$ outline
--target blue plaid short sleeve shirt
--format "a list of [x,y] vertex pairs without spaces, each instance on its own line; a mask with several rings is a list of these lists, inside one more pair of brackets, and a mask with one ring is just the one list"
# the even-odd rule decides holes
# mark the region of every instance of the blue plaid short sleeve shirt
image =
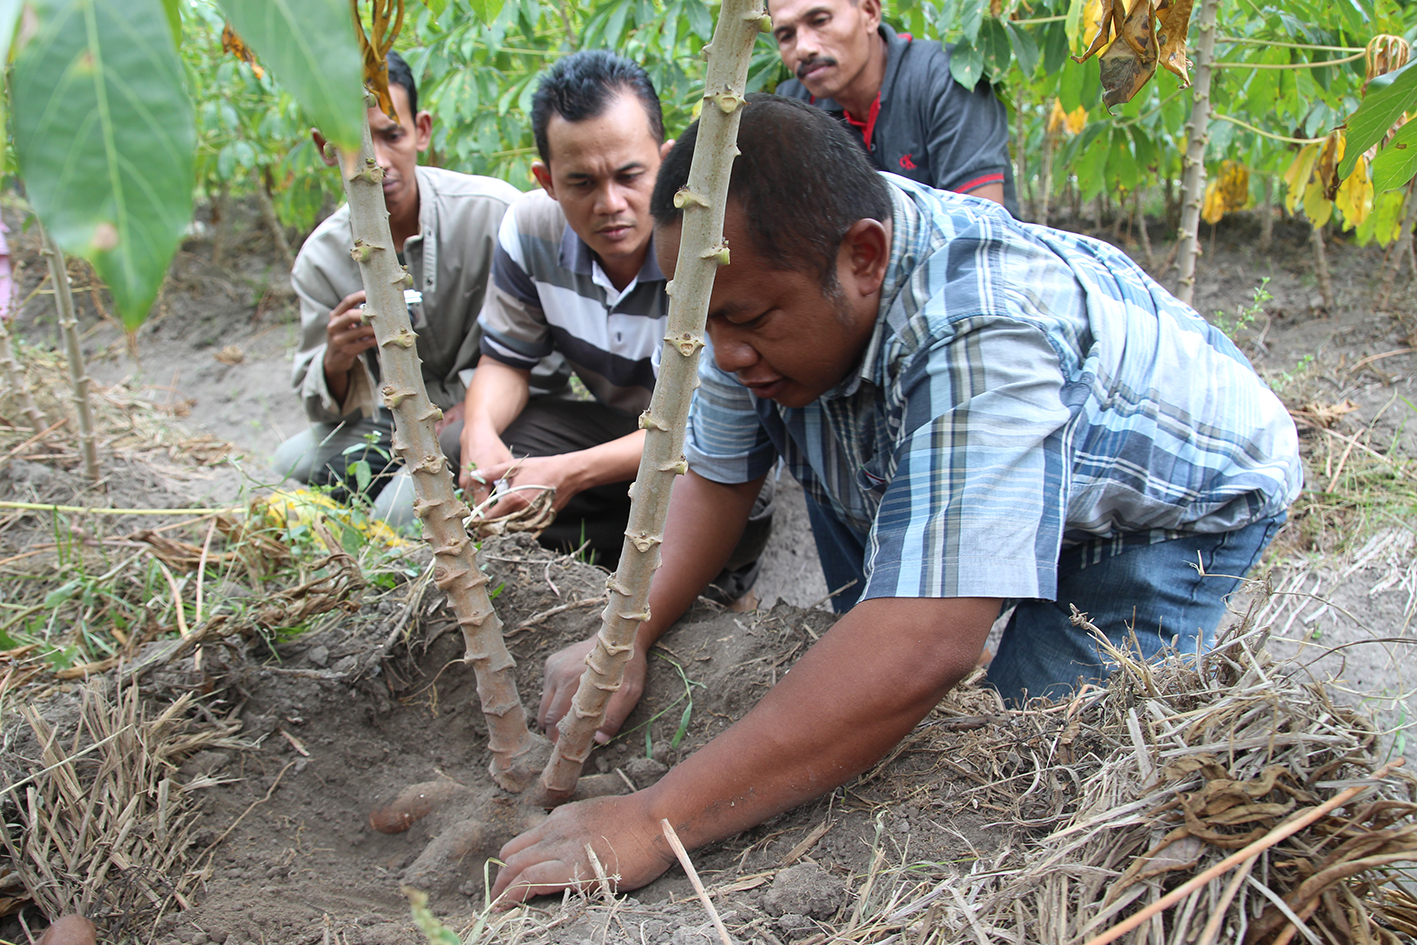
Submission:
[[742,482],[761,476],[780,455],[811,497],[864,539],[868,582],[862,597],[1054,597],[1060,549],[1096,538],[1115,549],[1189,533],[1230,531],[1287,508],[1303,483],[1295,428],[1285,409],[1230,340],[1161,288],[1121,251],[1092,239],[1019,222],[988,201],[941,192],[886,174],[893,200],[892,250],[875,329],[857,372],[805,408],[787,408],[756,397],[704,357],[685,448],[691,469],[716,482]]

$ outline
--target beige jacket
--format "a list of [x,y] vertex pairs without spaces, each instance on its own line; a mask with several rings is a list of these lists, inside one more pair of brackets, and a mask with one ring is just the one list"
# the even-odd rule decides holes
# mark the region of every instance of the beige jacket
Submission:
[[[497,234],[505,210],[521,192],[503,181],[419,165],[420,235],[407,239],[403,254],[417,290],[422,291],[421,313],[412,307],[423,376],[431,402],[445,410],[464,400],[467,380],[480,355],[480,334],[477,323],[492,267]],[[293,382],[311,422],[326,423],[373,416],[381,406],[378,396],[379,365],[373,351],[366,352],[354,372],[344,404],[335,403],[326,384],[323,362],[329,314],[344,297],[363,288],[357,264],[349,255],[352,244],[348,206],[343,206],[318,226],[302,247],[292,270],[292,285],[300,300],[302,340],[294,365]]]

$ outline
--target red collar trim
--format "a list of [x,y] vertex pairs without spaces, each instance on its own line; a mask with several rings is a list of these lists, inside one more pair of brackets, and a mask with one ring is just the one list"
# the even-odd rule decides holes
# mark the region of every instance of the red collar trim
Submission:
[[867,117],[863,120],[858,119],[843,109],[843,114],[848,122],[862,133],[863,138],[866,149],[870,151],[875,125],[878,117],[880,106],[880,93],[878,92],[870,107]]

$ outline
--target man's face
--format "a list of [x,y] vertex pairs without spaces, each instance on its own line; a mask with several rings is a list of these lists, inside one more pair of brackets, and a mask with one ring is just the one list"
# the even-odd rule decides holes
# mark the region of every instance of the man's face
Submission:
[[387,209],[394,219],[417,218],[418,195],[415,171],[418,153],[428,147],[431,133],[431,116],[426,110],[415,116],[411,113],[407,92],[401,85],[390,85],[389,90],[399,118],[395,123],[377,107],[367,109],[377,162],[384,171],[382,186]]
[[835,97],[857,79],[867,65],[880,21],[880,6],[877,0],[770,0],[769,7],[773,25],[773,33],[783,62],[816,98]]
[[[889,241],[888,231],[874,221],[860,221],[873,227],[863,245],[849,234],[837,256],[838,293],[825,292],[816,271],[780,270],[765,266],[750,252],[750,237],[742,223],[742,210],[730,202],[724,229],[730,249],[730,265],[718,268],[710,300],[707,327],[717,365],[759,396],[789,407],[804,407],[841,382],[857,366],[874,328]],[[677,259],[681,225],[665,226],[655,244],[661,268],[670,276]]]
[[649,203],[663,151],[651,130],[649,117],[639,99],[627,91],[617,95],[600,116],[573,123],[554,113],[547,124],[548,163],[535,162],[533,172],[545,190],[559,203],[573,231],[597,254],[608,270],[617,264],[631,265],[637,270],[653,232]]

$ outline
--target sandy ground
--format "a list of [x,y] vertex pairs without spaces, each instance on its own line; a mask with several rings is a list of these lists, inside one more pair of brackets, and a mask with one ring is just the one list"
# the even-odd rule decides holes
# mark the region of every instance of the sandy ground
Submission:
[[[382,649],[402,610],[386,596],[269,652],[180,666],[153,681],[158,696],[205,686],[241,719],[250,750],[205,752],[188,760],[183,776],[220,779],[203,808],[210,838],[244,811],[255,812],[218,848],[201,903],[158,922],[153,941],[193,943],[301,942],[414,943],[395,879],[414,865],[435,824],[392,838],[368,830],[366,813],[404,784],[427,778],[465,778],[486,766],[485,734],[467,674],[446,671],[461,649],[448,615],[431,599],[405,652]],[[1263,276],[1273,297],[1235,332],[1260,369],[1302,419],[1315,499],[1280,540],[1263,576],[1269,590],[1235,605],[1272,629],[1272,649],[1297,655],[1317,678],[1330,678],[1381,717],[1394,750],[1403,751],[1414,708],[1406,675],[1417,589],[1413,510],[1383,498],[1414,491],[1407,471],[1394,478],[1386,455],[1417,454],[1417,366],[1411,348],[1412,290],[1382,311],[1373,302],[1381,249],[1329,248],[1340,304],[1327,311],[1317,295],[1305,232],[1281,227],[1272,252],[1257,251],[1253,220],[1222,226],[1201,269],[1197,307],[1232,324]],[[182,484],[190,500],[220,500],[271,484],[263,459],[305,423],[288,378],[296,338],[294,297],[259,232],[243,231],[215,266],[207,243],[189,243],[172,272],[158,312],[131,345],[94,312],[91,294],[80,291],[92,374],[105,384],[122,384],[171,412],[183,430],[213,434],[237,444],[240,459]],[[906,751],[856,784],[698,855],[701,869],[744,882],[743,914],[781,943],[804,937],[848,901],[842,877],[860,877],[877,849],[888,849],[896,862],[961,863],[1011,840],[986,809],[972,819],[947,799],[999,773],[950,774],[934,754]],[[632,733],[595,756],[594,767],[644,784],[751,706],[830,621],[825,612],[802,613],[825,598],[799,490],[783,476],[775,529],[757,590],[763,606],[751,615],[702,610],[668,636]],[[602,574],[515,541],[488,549],[494,579],[508,589],[497,605],[512,624],[597,592]],[[674,872],[628,905],[628,940],[686,945],[711,936],[682,876]],[[537,689],[546,653],[589,632],[594,612],[577,607],[513,636],[523,697]],[[434,901],[437,912],[464,917],[477,907],[481,880],[469,878]],[[24,332],[36,344],[53,338],[53,320],[42,297],[26,311]],[[605,933],[570,923],[562,941],[605,940]],[[804,843],[814,872],[790,873]],[[1334,511],[1358,493],[1357,510]],[[640,916],[639,903],[660,905]]]

